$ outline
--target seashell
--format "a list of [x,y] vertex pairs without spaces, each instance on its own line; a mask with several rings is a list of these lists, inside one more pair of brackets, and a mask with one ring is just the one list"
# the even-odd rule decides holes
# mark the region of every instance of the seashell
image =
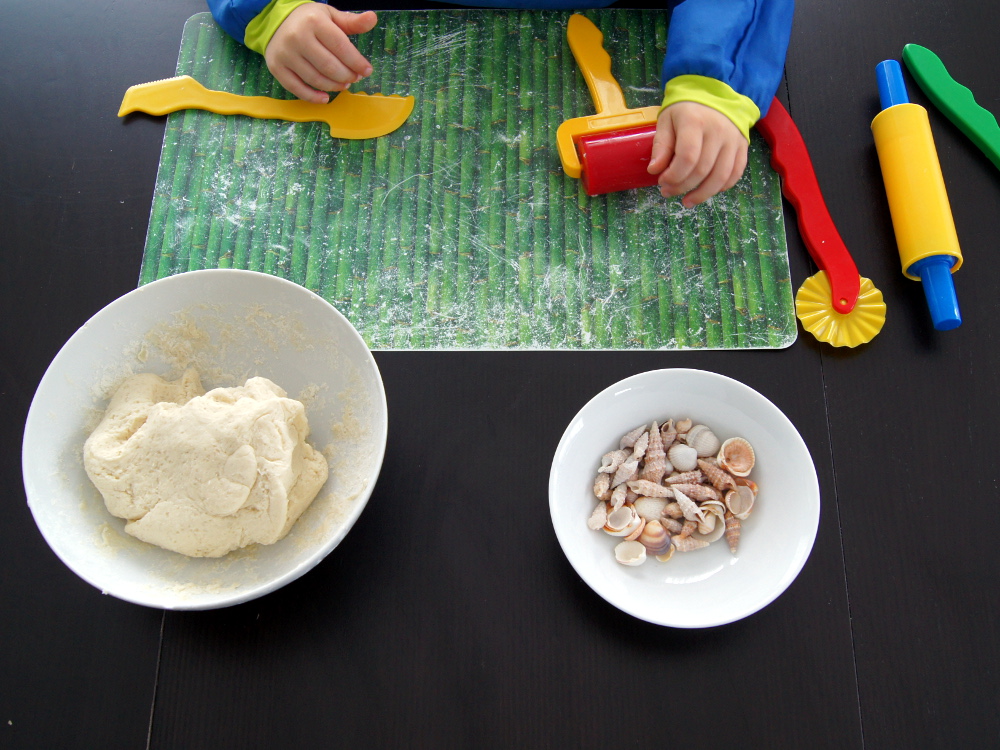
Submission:
[[645,519],[637,515],[638,524],[633,531],[623,538],[627,541],[632,541],[637,540],[647,523]]
[[631,458],[638,461],[642,461],[646,453],[649,440],[649,432],[644,432],[636,441],[633,447]]
[[626,484],[621,484],[611,492],[609,501],[613,509],[619,509],[627,500],[628,489]]
[[633,506],[638,514],[649,522],[655,520],[659,520],[662,516],[667,501],[663,498],[641,496],[634,501]]
[[670,537],[667,531],[659,521],[654,520],[646,523],[642,531],[639,535],[637,539],[646,549],[649,554],[656,555],[661,555],[667,552],[671,545]]
[[637,479],[626,482],[626,486],[641,496],[664,498],[672,497],[673,491],[671,488],[645,479]]
[[636,541],[624,541],[616,545],[614,552],[616,560],[620,563],[627,566],[637,566],[644,563],[647,555],[646,548],[640,543]]
[[648,433],[649,440],[645,455],[645,464],[640,474],[640,478],[659,484],[667,471],[666,453],[657,423],[654,421]]
[[681,530],[675,538],[685,538],[697,532],[698,522],[699,521],[687,519],[683,521]]
[[687,433],[691,428],[693,424],[692,420],[688,418],[680,420],[676,423],[676,428],[678,435],[683,435]]
[[685,484],[679,483],[671,485],[674,492],[680,491],[691,499],[700,502],[711,500],[719,500],[723,497],[714,487],[704,484]]
[[588,527],[593,530],[601,530],[606,523],[608,514],[608,506],[604,501],[598,503],[587,523]]
[[692,551],[709,546],[709,542],[699,539],[694,538],[689,536],[690,537],[674,537],[672,540],[672,544],[678,552],[685,552]]
[[660,429],[663,446],[666,451],[677,439],[677,431],[672,419],[669,419]]
[[671,534],[680,534],[684,527],[684,524],[679,520],[664,516],[659,519],[662,526]]
[[645,522],[635,511],[634,506],[628,505],[624,505],[609,512],[603,530],[612,536],[627,537],[641,528]]
[[751,489],[754,495],[756,496],[758,492],[758,486],[754,481],[744,477],[734,477],[735,484],[738,486],[745,486]]
[[697,533],[702,536],[706,536],[711,534],[715,530],[717,518],[714,514],[705,514],[704,518],[698,524]]
[[696,533],[692,534],[695,538],[701,539],[710,543],[715,541],[722,537],[725,531],[724,516],[726,511],[724,504],[718,501],[710,501],[703,504],[701,508],[705,515],[705,523],[699,525]]
[[700,458],[697,463],[700,470],[712,485],[712,486],[721,491],[729,489],[733,489],[737,486],[735,478],[715,463]]
[[733,515],[739,519],[744,520],[748,517],[754,505],[755,500],[755,496],[751,489],[745,486],[740,486],[734,490],[730,490],[726,495],[726,506]]
[[725,536],[731,553],[735,554],[737,550],[741,533],[741,520],[731,513],[727,513],[725,517]]
[[710,428],[703,424],[696,424],[690,428],[685,437],[685,442],[696,450],[699,457],[715,456],[721,448],[721,444],[718,438]]
[[698,522],[702,521],[704,517],[703,513],[696,503],[690,498],[682,492],[674,489],[674,497],[682,512],[683,517],[687,520]]
[[594,483],[593,490],[595,496],[606,501],[605,495],[609,493],[611,478],[609,474],[605,473],[599,473],[596,478]]
[[611,483],[611,487],[615,487],[629,480],[634,478],[637,473],[639,459],[629,458],[620,465],[615,473]]
[[620,440],[619,445],[619,449],[632,448],[641,435],[646,431],[646,425],[641,426],[636,428],[624,435]]
[[683,518],[683,512],[679,504],[676,502],[669,502],[664,506],[663,515],[670,518],[677,519]]
[[597,470],[601,473],[614,474],[622,463],[631,455],[630,451],[618,449],[607,453],[601,458],[601,467]]
[[671,544],[665,553],[656,555],[656,559],[660,562],[665,562],[669,561],[675,551],[675,547]]
[[708,514],[714,514],[720,519],[724,518],[727,509],[724,503],[720,500],[710,500],[701,504],[700,507],[703,513]]
[[696,469],[691,471],[681,472],[672,475],[663,480],[665,484],[675,484],[679,483],[684,484],[696,484],[701,483],[703,476],[702,472]]
[[719,466],[738,477],[746,477],[751,471],[755,462],[755,455],[752,446],[745,438],[735,437],[726,440],[721,446],[717,457]]
[[667,457],[675,469],[682,472],[691,471],[697,467],[697,451],[693,448],[683,443],[676,443],[671,446],[667,452]]

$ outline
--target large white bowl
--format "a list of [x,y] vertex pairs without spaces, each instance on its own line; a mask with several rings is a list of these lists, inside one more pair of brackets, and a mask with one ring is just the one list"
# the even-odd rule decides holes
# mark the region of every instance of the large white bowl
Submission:
[[[303,575],[335,548],[359,517],[373,490],[382,463],[387,436],[387,406],[380,374],[370,351],[352,325],[330,304],[301,286],[274,276],[249,271],[213,269],[186,273],[159,280],[130,292],[101,310],[71,337],[48,367],[30,407],[22,449],[22,467],[29,506],[43,536],[55,553],[79,576],[107,594],[146,606],[183,610],[209,609],[232,605],[264,595]],[[193,559],[139,541],[124,533],[124,521],[112,516],[82,467],[82,444],[100,419],[111,393],[129,373],[151,372],[172,378],[190,364],[200,371],[206,388],[237,385],[254,375],[265,376],[305,403],[311,430],[310,442],[328,456],[331,477],[286,538],[272,545],[255,545],[217,559]]]
[[[549,490],[551,518],[560,544],[575,571],[605,600],[627,613],[652,623],[682,628],[710,627],[732,622],[756,612],[778,597],[797,576],[811,551],[818,528],[820,499],[817,477],[809,451],[794,426],[774,404],[750,387],[720,374],[690,369],[666,369],[634,375],[605,389],[586,404],[568,426],[559,443],[551,468]],[[758,461],[750,477],[760,486],[758,500],[750,517],[744,523],[737,554],[732,556],[724,539],[700,550],[676,554],[664,564],[651,557],[635,568],[617,563],[612,550],[622,540],[589,528],[586,523],[597,502],[592,490],[602,454],[618,447],[620,437],[641,424],[686,417],[710,426],[721,439],[741,435],[753,444]]]

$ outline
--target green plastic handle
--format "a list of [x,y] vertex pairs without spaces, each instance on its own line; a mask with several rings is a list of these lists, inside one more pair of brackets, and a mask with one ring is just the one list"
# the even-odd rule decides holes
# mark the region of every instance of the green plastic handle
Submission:
[[1000,169],[1000,126],[992,113],[977,103],[972,92],[966,87],[953,79],[940,59],[933,51],[916,44],[906,44],[903,50],[903,60],[909,71],[928,98]]

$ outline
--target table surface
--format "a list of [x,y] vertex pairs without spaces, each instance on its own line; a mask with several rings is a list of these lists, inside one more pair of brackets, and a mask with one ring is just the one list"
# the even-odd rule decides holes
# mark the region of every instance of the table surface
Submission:
[[[995,384],[1000,355],[992,346],[1000,301],[990,260],[1000,229],[1000,174],[936,109],[929,113],[967,263],[955,278],[966,322],[954,332],[932,331],[919,284],[903,279],[869,124],[878,107],[873,67],[914,41],[935,50],[985,107],[1000,112],[999,5],[968,0],[940,3],[889,0],[799,3],[781,94],[807,141],[829,208],[859,267],[885,293],[887,325],[871,343],[855,350],[836,350],[801,332],[795,345],[781,351],[637,352],[375,352],[388,395],[391,426],[385,464],[369,507],[344,542],[315,570],[275,593],[237,607],[209,612],[165,613],[103,596],[68,570],[46,546],[24,501],[19,448],[30,400],[46,367],[66,339],[97,310],[136,286],[164,125],[163,118],[116,119],[120,96],[129,85],[172,75],[184,20],[204,7],[199,0],[59,3],[41,0],[5,6],[0,85],[0,392],[3,398],[3,501],[0,505],[0,747],[270,747],[279,746],[550,747],[688,746],[699,747],[996,747],[1000,739],[997,585],[1000,565],[989,523],[998,498]],[[567,422],[591,396],[622,377],[661,367],[696,367],[735,377],[769,397],[796,425],[814,457],[823,496],[816,546],[798,578],[778,600],[743,621],[707,630],[674,630],[638,621],[605,603],[573,572],[558,546],[546,513],[549,459]],[[464,501],[481,505],[482,554],[455,558],[425,508]],[[789,210],[786,214],[792,277],[796,286],[813,271]],[[452,444],[491,481],[455,475],[440,446]],[[406,555],[394,554],[393,538],[407,538]],[[929,102],[911,85],[913,101]]]

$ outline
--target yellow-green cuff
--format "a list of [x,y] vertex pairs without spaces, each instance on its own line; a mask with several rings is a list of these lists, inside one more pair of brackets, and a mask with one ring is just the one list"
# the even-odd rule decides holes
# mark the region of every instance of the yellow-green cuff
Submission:
[[246,27],[244,42],[247,47],[263,55],[273,35],[281,24],[294,9],[314,0],[272,0]]
[[738,93],[727,84],[714,78],[696,75],[680,75],[667,82],[661,109],[682,101],[691,101],[710,107],[722,113],[733,122],[748,141],[750,140],[749,131],[760,117],[760,110],[750,98]]

